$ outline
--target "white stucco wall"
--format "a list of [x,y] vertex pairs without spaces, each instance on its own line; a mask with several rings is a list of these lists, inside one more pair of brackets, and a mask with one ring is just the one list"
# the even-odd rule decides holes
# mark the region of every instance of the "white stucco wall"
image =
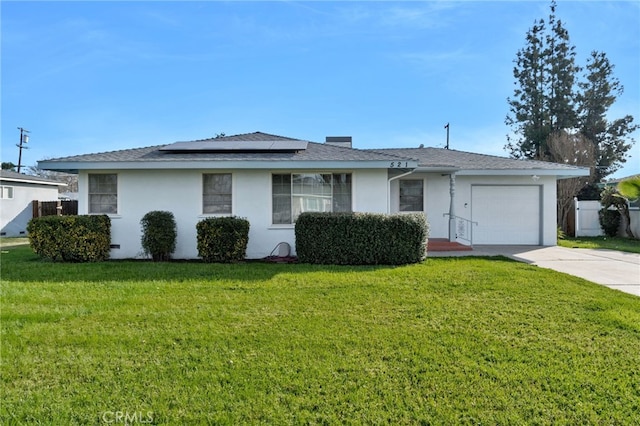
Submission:
[[448,236],[448,217],[443,217],[443,213],[448,213],[449,209],[449,177],[434,173],[414,173],[391,181],[390,186],[391,201],[390,202],[390,213],[399,213],[399,185],[400,180],[423,180],[424,213],[429,224],[429,237],[438,238],[444,238]]
[[[458,216],[467,217],[471,204],[471,185],[516,185],[537,186],[541,186],[541,228],[542,228],[540,244],[546,246],[556,245],[557,241],[557,220],[556,181],[554,176],[543,176],[535,181],[529,175],[524,176],[458,176],[456,179],[456,212]],[[518,217],[511,217],[512,224],[517,224],[520,226],[527,226],[527,223],[522,223],[522,219]],[[467,206],[463,205],[468,202]]]
[[[249,243],[247,249],[247,258],[254,259],[269,256],[279,242],[288,242],[295,252],[294,225],[272,225],[271,182],[271,170],[190,170],[100,171],[100,173],[118,173],[118,215],[111,215],[112,231],[111,243],[120,247],[111,250],[111,258],[142,258],[140,219],[149,211],[158,210],[172,211],[176,219],[178,238],[174,258],[179,259],[197,258],[197,222],[212,215],[202,215],[202,173],[232,173],[232,214],[250,221]],[[352,170],[352,201],[354,211],[386,213],[386,170]],[[88,173],[82,172],[79,176],[79,214],[88,213]],[[279,173],[300,172],[297,170],[273,171]]]
[[[232,214],[250,220],[250,230],[247,257],[252,259],[268,256],[281,241],[290,244],[295,255],[294,225],[272,225],[271,220],[271,170],[189,170],[99,171],[103,173],[116,173],[118,177],[118,214],[112,216],[112,244],[120,246],[111,250],[111,258],[142,258],[140,219],[148,212],[155,210],[165,210],[173,212],[177,223],[178,239],[174,258],[179,259],[197,258],[197,240],[196,223],[211,215],[202,215],[202,173],[232,173],[233,203]],[[457,215],[471,220],[471,199],[472,185],[538,185],[542,191],[542,227],[541,244],[546,245],[556,245],[556,190],[555,177],[549,176],[533,181],[530,176],[457,176],[456,191],[455,206]],[[390,208],[391,213],[398,212],[398,179],[391,182],[391,204],[387,203],[388,176],[385,169],[349,170],[352,174],[352,203],[354,211],[384,213]],[[430,238],[448,238],[448,218],[442,214],[449,212],[449,176],[438,173],[415,173],[405,178],[424,180],[425,213],[430,226]],[[79,176],[79,214],[88,214],[87,172],[81,172]],[[276,173],[304,172],[300,170],[277,170]],[[323,172],[338,172],[338,170],[319,170]],[[520,218],[514,217],[516,223]]]
[[[430,237],[435,238],[448,238],[449,217],[443,215],[449,212],[450,200],[450,189],[449,176],[440,174],[428,174],[426,181],[426,207],[427,217],[430,227]],[[457,202],[456,207],[457,215],[468,218],[464,214],[460,209],[461,202]]]
[[[455,212],[457,216],[472,220],[472,205],[471,201],[472,185],[534,185],[542,188],[542,210],[541,219],[542,226],[541,245],[555,245],[557,236],[556,225],[556,182],[554,176],[542,176],[536,181],[532,180],[531,176],[483,176],[457,175],[455,181]],[[441,173],[414,173],[402,179],[419,179],[424,180],[424,193],[425,213],[430,226],[429,238],[448,238],[448,216],[443,215],[449,212],[450,198],[450,185],[449,176]],[[393,180],[391,184],[391,212],[396,213],[399,209],[399,180]],[[510,219],[517,223],[520,218],[515,217]],[[528,224],[520,223],[520,227]]]
[[23,236],[27,235],[26,228],[30,219],[32,218],[32,201],[36,200],[41,201],[56,201],[58,198],[58,187],[50,185],[42,185],[9,181],[3,181],[1,186],[13,187],[13,199],[0,199],[0,227],[2,236],[12,237]]

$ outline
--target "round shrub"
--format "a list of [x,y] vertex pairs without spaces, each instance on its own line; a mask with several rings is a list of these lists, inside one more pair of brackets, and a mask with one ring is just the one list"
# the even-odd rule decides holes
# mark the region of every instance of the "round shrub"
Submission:
[[176,224],[173,213],[166,211],[150,211],[141,219],[142,231],[141,245],[145,254],[152,257],[153,261],[165,261],[170,260],[172,254],[175,250],[177,237]]
[[613,237],[617,235],[619,229],[621,218],[620,212],[616,210],[601,209],[599,212],[599,218],[600,224],[606,236]]
[[228,263],[244,260],[248,243],[250,224],[248,220],[236,217],[211,217],[203,220],[197,223],[197,246],[199,255],[206,262]]

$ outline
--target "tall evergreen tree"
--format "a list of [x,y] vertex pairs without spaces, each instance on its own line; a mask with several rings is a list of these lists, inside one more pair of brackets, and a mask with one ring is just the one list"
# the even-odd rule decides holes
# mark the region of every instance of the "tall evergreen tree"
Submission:
[[629,151],[635,141],[629,136],[640,127],[633,123],[633,117],[629,115],[612,121],[608,121],[607,114],[617,97],[623,93],[623,88],[618,79],[613,76],[614,65],[610,63],[605,53],[593,51],[587,63],[584,78],[578,85],[580,89],[578,97],[579,131],[588,139],[594,143],[596,151],[596,166],[595,177],[597,182],[618,170],[626,160]]
[[506,147],[514,158],[537,158],[544,143],[550,133],[548,126],[548,117],[545,105],[545,39],[545,20],[535,21],[532,28],[527,32],[526,39],[527,45],[517,52],[513,74],[518,85],[514,91],[514,97],[508,99],[511,113],[506,119],[506,124],[513,128],[515,134],[520,137],[514,141],[509,139]]
[[517,52],[513,73],[516,80],[516,87],[513,98],[509,98],[510,112],[505,121],[507,125],[511,126],[518,138],[515,142],[510,139],[505,147],[513,157],[543,159],[548,157],[547,141],[550,135],[554,132],[575,128],[577,124],[577,115],[575,109],[575,94],[574,90],[575,74],[579,69],[575,63],[575,47],[571,45],[568,32],[564,27],[562,21],[555,17],[556,2],[552,1],[550,14],[546,23],[543,19],[535,22],[533,28],[527,32],[525,47]]
[[593,52],[587,63],[583,77],[579,75],[581,68],[576,65],[575,46],[571,45],[569,35],[561,20],[556,18],[556,1],[552,0],[550,7],[551,12],[546,22],[543,18],[534,22],[534,26],[526,33],[526,46],[517,52],[513,73],[516,86],[513,97],[508,99],[510,111],[504,122],[513,129],[514,139],[508,136],[506,148],[514,158],[530,158],[551,161],[557,161],[549,150],[548,143],[552,134],[564,131],[574,134],[579,133],[594,144],[595,150],[594,160],[596,168],[593,178],[596,182],[619,169],[626,160],[629,151],[634,142],[630,135],[639,128],[630,115],[611,121],[606,120],[609,109],[623,89],[619,81],[613,77],[613,67],[604,53]]
[[561,20],[556,19],[555,12],[556,5],[554,0],[551,5],[551,13],[549,17],[549,32],[546,36],[546,45],[545,57],[548,89],[547,94],[551,133],[575,128],[577,124],[577,114],[575,108],[576,95],[574,91],[575,76],[580,69],[575,62],[575,46],[571,45],[568,32],[563,26]]

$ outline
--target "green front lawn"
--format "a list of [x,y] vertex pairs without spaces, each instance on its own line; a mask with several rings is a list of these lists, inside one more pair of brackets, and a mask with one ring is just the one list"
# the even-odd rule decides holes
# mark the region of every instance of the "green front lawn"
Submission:
[[607,249],[636,253],[640,253],[640,240],[620,237],[609,237],[601,236],[599,237],[580,237],[574,238],[568,237],[558,240],[558,245],[563,247],[572,248]]
[[163,263],[114,261],[92,264],[57,264],[38,261],[27,247],[15,247],[2,254],[0,423],[81,424],[115,423],[116,418],[164,424],[421,424],[632,424],[640,409],[640,299],[580,279],[501,258],[433,258],[421,264],[401,267],[334,267],[248,263],[225,265],[184,262]]

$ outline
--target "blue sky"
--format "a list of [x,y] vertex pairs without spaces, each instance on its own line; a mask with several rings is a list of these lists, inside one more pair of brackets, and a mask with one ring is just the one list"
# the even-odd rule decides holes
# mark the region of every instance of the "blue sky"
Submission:
[[[504,123],[514,86],[513,61],[535,19],[548,17],[549,1],[492,1],[328,2],[220,2],[86,1],[59,2],[1,1],[1,77],[2,161],[18,162],[19,126],[31,131],[28,151],[23,151],[23,165],[31,166],[41,159],[162,144],[212,137],[224,131],[227,135],[259,131],[320,142],[327,136],[352,136],[355,148],[445,146],[445,123],[450,123],[450,144],[453,149],[507,156],[504,146],[509,129]],[[640,122],[640,1],[561,1],[556,8],[576,47],[578,64],[583,65],[592,49],[606,52],[625,91],[611,110],[611,119],[631,114]],[[633,147],[633,156],[615,177],[640,173],[640,141]]]

